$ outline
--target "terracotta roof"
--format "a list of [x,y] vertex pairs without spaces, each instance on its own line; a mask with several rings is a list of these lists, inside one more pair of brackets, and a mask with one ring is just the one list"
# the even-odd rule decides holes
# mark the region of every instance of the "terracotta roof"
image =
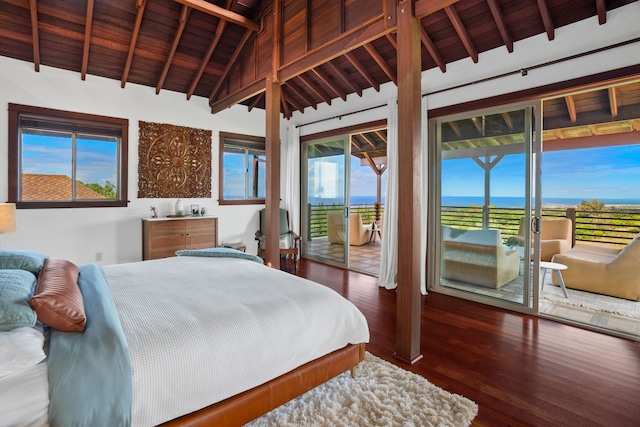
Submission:
[[[72,196],[72,178],[66,175],[48,174],[22,174],[22,195],[21,199],[26,201],[33,200],[71,200]],[[77,182],[76,189],[76,199],[104,199],[104,196]]]

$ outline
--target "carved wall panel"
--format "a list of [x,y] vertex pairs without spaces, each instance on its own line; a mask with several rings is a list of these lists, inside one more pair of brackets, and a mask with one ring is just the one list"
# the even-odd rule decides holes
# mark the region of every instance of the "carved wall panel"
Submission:
[[205,130],[173,125],[139,121],[139,135],[138,198],[211,198],[211,166],[212,134],[211,130]]

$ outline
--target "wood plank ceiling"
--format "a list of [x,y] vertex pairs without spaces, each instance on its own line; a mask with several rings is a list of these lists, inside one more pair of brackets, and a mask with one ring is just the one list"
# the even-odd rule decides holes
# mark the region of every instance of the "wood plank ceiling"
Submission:
[[[208,98],[214,113],[239,102],[250,108],[264,108],[264,77],[273,72],[282,83],[281,114],[288,119],[294,113],[355,94],[360,96],[369,87],[377,91],[383,83],[396,82],[397,46],[395,38],[395,0],[389,0],[194,0],[0,0],[0,55],[31,62],[36,73],[43,65],[77,72],[82,80],[92,75],[119,80],[123,88],[130,83],[183,93],[188,100],[194,95]],[[553,41],[556,29],[583,19],[597,19],[602,26],[606,24],[608,11],[633,2],[628,0],[465,0],[442,2],[416,0],[416,15],[421,16],[422,70],[437,68],[445,74],[449,63],[465,58],[480,62],[480,53],[502,47],[513,53],[515,42],[539,34]],[[553,129],[572,127],[588,118],[610,123],[623,110],[625,119],[639,118],[640,86],[636,85],[562,98],[545,104],[545,137],[560,139],[568,135]],[[362,151],[381,148],[379,134],[355,137],[353,144]],[[443,4],[444,8],[430,9],[433,3]],[[638,130],[638,120],[628,125]]]

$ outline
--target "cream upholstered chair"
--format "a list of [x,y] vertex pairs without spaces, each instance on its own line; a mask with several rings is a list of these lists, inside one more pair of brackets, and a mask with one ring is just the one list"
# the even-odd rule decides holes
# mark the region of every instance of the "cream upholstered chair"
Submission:
[[350,235],[349,244],[355,246],[360,246],[369,242],[370,237],[370,233],[363,224],[362,219],[360,213],[350,213],[350,221],[349,225],[350,229]]
[[327,212],[327,235],[329,243],[340,244],[344,244],[344,231],[343,216],[342,212]]
[[[362,223],[361,215],[358,213],[351,213],[349,218],[350,220],[349,225],[350,231],[349,240],[349,244],[353,246],[359,246],[369,242],[370,233]],[[327,215],[327,235],[329,243],[344,244],[344,237],[343,214],[340,212],[329,212]]]
[[[570,250],[572,246],[572,221],[569,219],[542,219],[540,222],[540,242],[541,240],[540,257],[540,261],[550,261],[555,254],[564,253]],[[524,246],[524,218],[521,218],[517,238],[520,243],[520,246]]]
[[553,257],[553,261],[569,267],[561,273],[566,287],[596,293],[637,301],[640,301],[640,233],[634,239],[621,250],[607,246],[591,244],[576,244],[574,248],[563,254],[557,254]]

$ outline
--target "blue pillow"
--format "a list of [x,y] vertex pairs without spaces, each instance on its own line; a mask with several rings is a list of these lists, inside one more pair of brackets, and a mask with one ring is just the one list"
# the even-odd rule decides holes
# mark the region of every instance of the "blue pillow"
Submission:
[[31,327],[35,326],[37,318],[35,311],[30,307],[29,300],[33,295],[36,283],[36,277],[33,273],[23,270],[4,269],[0,271],[0,331],[8,331],[20,327]]
[[45,254],[35,251],[29,250],[0,250],[0,269],[10,269],[25,270],[37,275],[43,267],[44,261],[47,257]]
[[234,258],[238,258],[245,259],[263,264],[264,263],[263,259],[255,255],[243,252],[235,249],[217,247],[215,248],[209,248],[193,250],[180,250],[176,251],[176,256],[188,256],[211,257]]

